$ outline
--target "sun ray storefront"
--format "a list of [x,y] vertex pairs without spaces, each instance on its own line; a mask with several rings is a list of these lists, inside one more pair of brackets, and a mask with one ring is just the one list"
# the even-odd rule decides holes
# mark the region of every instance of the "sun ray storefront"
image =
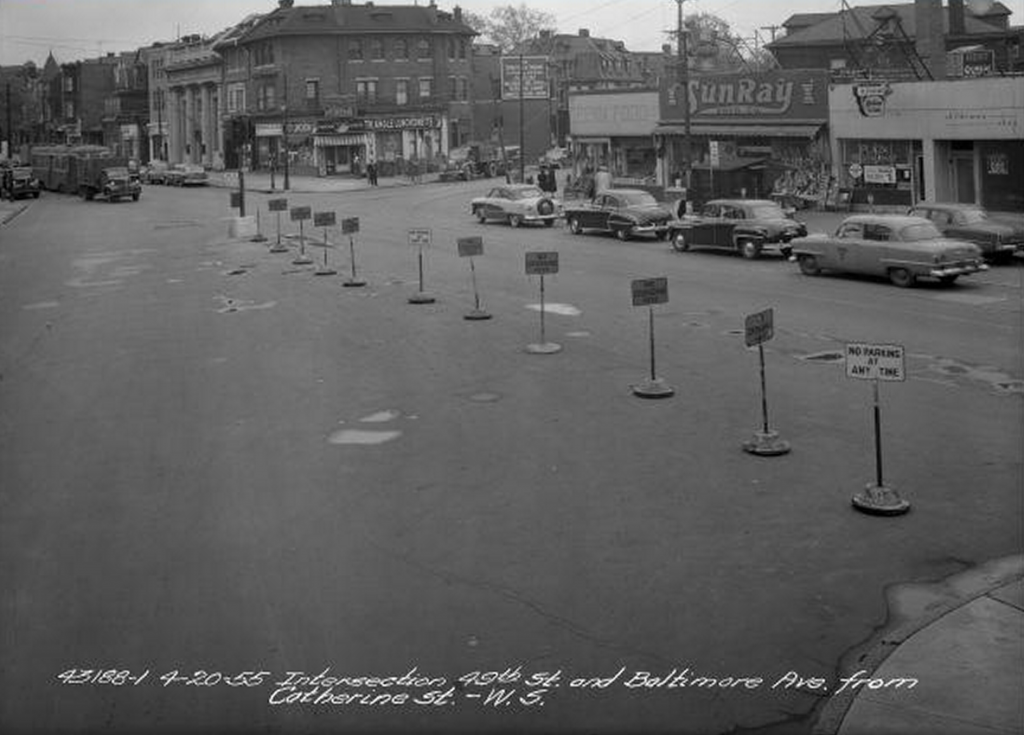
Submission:
[[[700,201],[719,196],[773,197],[797,206],[823,205],[834,190],[828,134],[828,72],[821,70],[778,70],[749,74],[694,75],[689,81],[686,99],[681,84],[667,79],[661,85],[661,118],[654,132],[659,158],[659,177],[668,191],[681,190],[686,180],[686,161],[690,161],[690,190],[685,194],[690,201]],[[689,135],[685,121],[687,98],[690,112]]]

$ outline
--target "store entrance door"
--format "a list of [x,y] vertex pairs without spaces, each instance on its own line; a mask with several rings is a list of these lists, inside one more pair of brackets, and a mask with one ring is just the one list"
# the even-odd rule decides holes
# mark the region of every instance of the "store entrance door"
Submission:
[[974,157],[973,153],[953,153],[953,172],[955,200],[960,203],[976,203],[975,171]]

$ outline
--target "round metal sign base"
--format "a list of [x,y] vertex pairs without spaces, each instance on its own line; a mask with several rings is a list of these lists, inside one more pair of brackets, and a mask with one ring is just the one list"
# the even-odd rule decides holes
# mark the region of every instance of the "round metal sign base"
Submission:
[[433,296],[425,292],[419,292],[409,297],[408,302],[412,304],[428,304],[433,303],[437,300]]
[[343,282],[343,286],[347,288],[360,287],[366,286],[366,281],[351,279],[349,279]]
[[464,319],[473,321],[488,320],[492,318],[492,314],[480,309],[474,309],[464,315]]
[[263,235],[258,233],[251,238],[251,242],[266,242],[268,238]]
[[292,261],[292,265],[312,265],[314,262],[312,258],[308,256],[299,256]]
[[787,441],[780,439],[778,433],[773,431],[766,432],[755,432],[753,440],[744,442],[742,446],[743,450],[749,453],[760,456],[778,456],[786,454],[791,451],[790,445]]
[[277,243],[269,249],[269,252],[274,253],[284,253],[289,252],[289,248],[285,245],[281,243]]
[[321,267],[317,269],[314,273],[314,275],[319,276],[327,276],[336,275],[337,271],[333,269]]
[[865,486],[865,491],[854,495],[851,500],[854,507],[863,512],[875,515],[899,515],[907,512],[910,508],[909,502],[901,498],[895,489],[884,485],[880,486],[870,483]]
[[638,397],[655,399],[670,397],[674,395],[675,390],[660,378],[655,379],[648,379],[642,383],[631,386],[632,392]]
[[525,351],[531,354],[552,354],[560,352],[563,347],[559,344],[551,342],[546,342],[544,343],[533,343],[526,346]]

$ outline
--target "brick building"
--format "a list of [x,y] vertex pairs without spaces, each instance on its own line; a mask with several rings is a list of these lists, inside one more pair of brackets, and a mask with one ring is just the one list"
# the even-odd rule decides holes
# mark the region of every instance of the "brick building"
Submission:
[[148,72],[144,52],[141,50],[120,54],[113,69],[114,81],[113,94],[105,101],[104,130],[104,142],[117,155],[138,160],[144,162],[148,161],[149,150],[146,138],[148,117]]
[[106,113],[106,101],[114,92],[114,68],[118,62],[116,55],[111,53],[104,57],[60,64],[60,73],[51,80],[54,121],[53,132],[56,142],[104,145],[104,127],[103,120]]
[[412,160],[428,162],[472,137],[472,46],[474,31],[462,21],[460,8],[450,13],[430,5],[358,5],[346,0],[336,0],[328,5],[294,7],[290,0],[281,0],[278,8],[256,20],[247,30],[213,45],[224,61],[225,150],[229,167],[240,150],[253,168],[280,166],[286,147],[292,169],[323,175],[361,171],[367,161],[379,162],[383,174]]

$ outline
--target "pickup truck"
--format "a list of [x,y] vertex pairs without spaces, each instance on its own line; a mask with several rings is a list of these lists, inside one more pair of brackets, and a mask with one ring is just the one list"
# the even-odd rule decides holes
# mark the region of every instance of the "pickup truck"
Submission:
[[91,200],[98,196],[111,202],[130,197],[134,202],[139,200],[142,188],[138,176],[130,171],[126,163],[112,158],[95,158],[82,161],[79,173],[79,192],[83,199]]

